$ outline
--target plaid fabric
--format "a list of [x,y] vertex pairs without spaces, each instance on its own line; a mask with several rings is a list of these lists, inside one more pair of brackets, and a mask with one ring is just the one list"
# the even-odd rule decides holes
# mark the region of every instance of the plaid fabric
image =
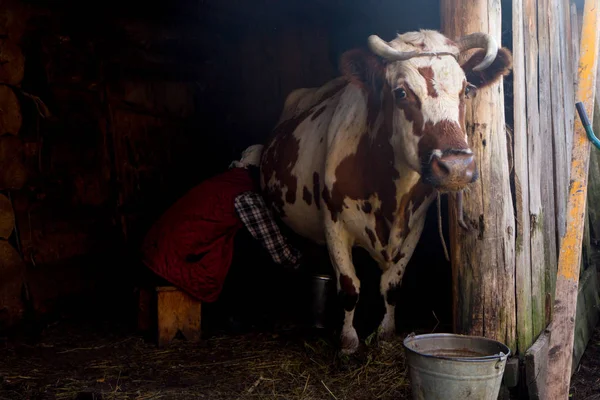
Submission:
[[298,268],[301,255],[299,251],[288,244],[278,227],[271,212],[268,208],[261,195],[255,192],[245,192],[235,198],[234,205],[237,213],[243,223],[255,239],[259,241],[270,254],[274,262],[281,265],[291,266],[294,268]]

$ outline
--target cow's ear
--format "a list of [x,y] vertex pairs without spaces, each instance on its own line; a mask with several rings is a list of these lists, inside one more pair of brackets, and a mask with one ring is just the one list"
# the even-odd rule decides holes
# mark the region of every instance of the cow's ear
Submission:
[[504,47],[499,49],[496,58],[490,66],[482,71],[473,71],[473,68],[479,64],[483,59],[485,55],[485,50],[481,49],[476,52],[463,64],[461,66],[466,76],[467,81],[479,88],[484,88],[498,81],[501,77],[509,74],[512,68],[512,55],[510,51]]
[[341,72],[350,82],[359,86],[369,92],[378,92],[382,90],[384,84],[385,74],[385,69],[383,61],[372,53],[362,49],[353,49],[342,54],[340,62],[340,68]]

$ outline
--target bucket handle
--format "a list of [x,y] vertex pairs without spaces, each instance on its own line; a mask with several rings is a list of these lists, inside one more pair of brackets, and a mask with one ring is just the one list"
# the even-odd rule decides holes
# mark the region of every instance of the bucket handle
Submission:
[[495,365],[495,369],[500,369],[500,365],[507,359],[507,355],[505,355],[501,350],[500,353],[500,357],[496,363]]

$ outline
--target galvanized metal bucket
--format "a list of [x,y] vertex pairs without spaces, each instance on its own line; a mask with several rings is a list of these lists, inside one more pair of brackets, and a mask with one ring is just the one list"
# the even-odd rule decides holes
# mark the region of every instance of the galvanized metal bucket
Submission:
[[510,349],[505,345],[497,341],[482,337],[441,333],[439,334],[409,335],[404,341],[405,352],[409,368],[413,399],[417,400],[497,400],[507,359],[510,354]]
[[332,277],[328,275],[313,275],[311,284],[312,294],[311,298],[312,300],[312,327],[320,329],[326,328],[329,317],[330,299],[334,293],[334,282]]

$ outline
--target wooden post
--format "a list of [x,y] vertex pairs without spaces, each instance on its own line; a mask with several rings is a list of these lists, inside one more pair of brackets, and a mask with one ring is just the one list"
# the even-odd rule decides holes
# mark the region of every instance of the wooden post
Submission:
[[[459,333],[483,335],[503,342],[515,351],[515,328],[516,322],[515,299],[515,225],[510,183],[505,128],[503,87],[501,82],[489,88],[480,90],[475,98],[467,104],[467,131],[472,149],[477,157],[480,178],[464,196],[464,214],[472,229],[467,234],[456,223],[456,207],[454,198],[450,195],[450,238],[452,254],[454,330]],[[501,0],[441,0],[442,30],[448,37],[455,39],[463,35],[479,31],[492,34],[499,43],[501,39]]]
[[[561,243],[559,258],[553,319],[552,323],[548,364],[548,398],[555,400],[568,399],[571,374],[575,318],[579,279],[579,270],[582,252],[582,241],[587,192],[587,180],[589,160],[590,144],[580,120],[576,119],[574,126],[574,135],[571,165],[571,176],[567,209],[566,231]],[[590,119],[593,119],[593,112],[600,30],[600,0],[585,0],[580,50],[577,100],[583,103]]]

